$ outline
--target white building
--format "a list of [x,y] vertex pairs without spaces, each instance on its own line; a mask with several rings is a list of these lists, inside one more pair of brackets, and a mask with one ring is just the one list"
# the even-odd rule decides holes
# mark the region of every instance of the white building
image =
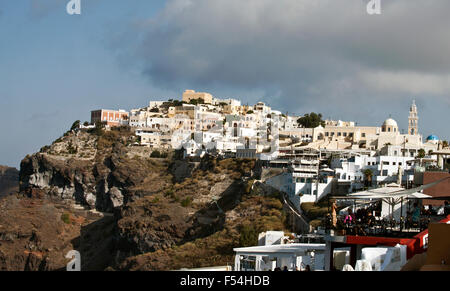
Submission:
[[[410,157],[386,156],[374,156],[372,157],[366,155],[356,156],[349,159],[340,159],[342,158],[332,159],[331,168],[335,170],[335,176],[338,182],[351,182],[350,192],[357,189],[361,189],[364,183],[365,177],[364,171],[370,169],[373,174],[372,181],[373,185],[384,183],[391,183],[397,181],[399,169],[401,170],[403,174],[407,171],[412,169],[412,166],[410,162],[415,159]],[[404,183],[413,181],[414,175],[403,175],[402,178]]]
[[234,271],[272,271],[276,268],[282,269],[285,267],[291,271],[298,269],[304,269],[308,264],[312,271],[323,271],[325,268],[325,244],[308,244],[294,243],[292,244],[277,244],[251,247],[239,248],[233,249],[236,253]]

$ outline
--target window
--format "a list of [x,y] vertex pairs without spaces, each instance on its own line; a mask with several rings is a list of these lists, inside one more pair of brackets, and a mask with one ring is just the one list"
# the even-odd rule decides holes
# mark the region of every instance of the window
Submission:
[[347,133],[345,131],[343,134],[344,137],[347,137]]
[[362,133],[362,137],[366,137],[366,133]]

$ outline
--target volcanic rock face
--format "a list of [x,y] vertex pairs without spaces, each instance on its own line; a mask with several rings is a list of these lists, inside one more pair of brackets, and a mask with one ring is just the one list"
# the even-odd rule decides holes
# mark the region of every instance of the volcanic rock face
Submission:
[[[126,150],[120,144],[107,151],[99,151],[90,159],[80,158],[73,155],[64,156],[55,154],[51,149],[44,152],[37,153],[24,159],[21,164],[20,179],[20,191],[31,194],[34,189],[42,190],[46,196],[66,200],[72,200],[79,204],[105,212],[111,212],[134,198],[138,194],[132,188],[142,183],[152,170],[152,165],[141,159],[128,158]],[[61,143],[58,143],[56,148],[61,149]],[[70,142],[72,148],[74,143]]]
[[19,189],[19,172],[17,169],[4,166],[0,166],[0,198],[7,195],[18,191]]
[[[88,226],[98,221],[102,222],[100,217],[89,216],[82,212],[76,213],[63,205],[44,199],[25,198],[18,196],[9,196],[1,200],[0,207],[0,271],[32,271],[65,270],[68,261],[64,256],[71,250],[76,249],[81,251],[84,269],[92,269],[101,258],[94,255],[86,256],[85,248],[79,247],[79,241],[84,241],[84,245],[91,245],[90,250],[99,253],[105,246],[104,240],[95,232],[89,232]],[[111,220],[106,224],[102,227],[103,231],[111,230]]]
[[[284,218],[281,204],[276,195],[259,190],[251,176],[256,162],[249,160],[220,160],[210,157],[194,162],[172,158],[158,159],[150,158],[151,149],[130,146],[133,136],[128,132],[111,132],[96,135],[82,132],[68,134],[40,152],[25,158],[21,163],[20,178],[20,194],[0,200],[0,270],[53,270],[64,269],[67,262],[64,256],[71,249],[80,251],[82,258],[82,270],[103,270],[108,267],[115,270],[169,270],[190,267],[203,267],[231,263],[234,247],[242,246],[240,239],[243,226],[248,233],[243,236],[252,238],[251,244],[255,244],[255,236],[259,231],[284,229]],[[104,212],[104,217],[92,217],[93,210]],[[84,210],[76,210],[72,204],[84,205]]]

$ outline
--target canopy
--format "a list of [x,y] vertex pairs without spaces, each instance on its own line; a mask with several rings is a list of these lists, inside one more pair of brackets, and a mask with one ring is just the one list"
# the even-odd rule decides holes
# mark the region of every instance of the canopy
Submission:
[[410,189],[406,189],[396,184],[390,184],[386,187],[382,187],[368,190],[350,194],[347,196],[357,199],[371,199],[394,198],[411,198],[422,199],[429,198],[433,197],[419,192],[423,190],[434,186],[449,178],[450,177],[448,177],[441,179],[429,184],[414,188]]

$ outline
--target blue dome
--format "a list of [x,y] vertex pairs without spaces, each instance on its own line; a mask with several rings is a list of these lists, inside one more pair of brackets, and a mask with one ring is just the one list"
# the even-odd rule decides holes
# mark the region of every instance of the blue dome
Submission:
[[439,138],[435,135],[431,135],[427,137],[427,141],[439,141]]

